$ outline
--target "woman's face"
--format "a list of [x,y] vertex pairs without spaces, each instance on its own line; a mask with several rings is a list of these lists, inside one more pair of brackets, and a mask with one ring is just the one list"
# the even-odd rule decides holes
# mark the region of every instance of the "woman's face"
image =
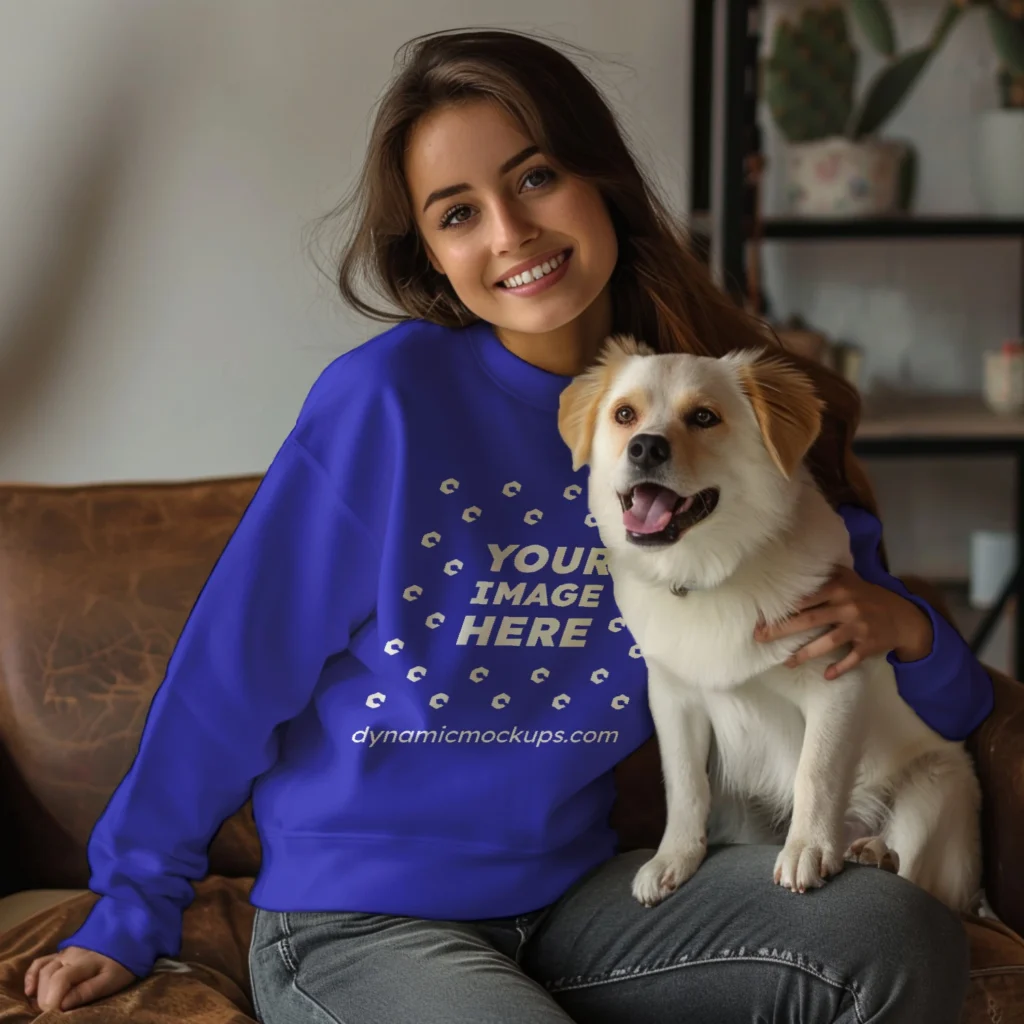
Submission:
[[[459,298],[478,317],[503,329],[524,334],[542,334],[553,331],[580,317],[605,289],[617,259],[617,242],[607,208],[596,186],[562,171],[523,134],[511,117],[492,101],[476,100],[440,108],[421,118],[411,132],[405,160],[405,173],[418,226],[434,268],[446,275]],[[530,284],[509,279],[521,271],[530,271]]]

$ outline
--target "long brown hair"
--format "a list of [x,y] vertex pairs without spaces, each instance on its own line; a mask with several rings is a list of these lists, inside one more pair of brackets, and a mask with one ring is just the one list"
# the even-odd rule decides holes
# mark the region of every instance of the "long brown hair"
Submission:
[[[403,172],[403,156],[410,130],[420,117],[443,105],[478,99],[491,99],[514,117],[530,139],[567,172],[596,184],[603,196],[618,238],[619,258],[610,282],[614,333],[632,334],[658,351],[718,356],[738,348],[773,347],[811,377],[826,406],[822,430],[807,460],[823,492],[835,506],[848,501],[877,512],[873,491],[850,446],[860,413],[859,393],[843,378],[823,365],[784,350],[769,327],[737,306],[715,284],[706,267],[693,253],[686,233],[632,155],[612,110],[587,75],[558,49],[533,36],[495,28],[437,32],[412,39],[398,51],[396,75],[380,98],[362,171],[349,196],[316,224],[314,234],[337,216],[349,216],[349,231],[336,267],[335,281],[346,304],[365,316],[388,323],[420,318],[445,326],[462,327],[480,319],[462,304],[447,280],[429,262],[418,231]],[[362,297],[362,285],[398,309],[383,309]]]

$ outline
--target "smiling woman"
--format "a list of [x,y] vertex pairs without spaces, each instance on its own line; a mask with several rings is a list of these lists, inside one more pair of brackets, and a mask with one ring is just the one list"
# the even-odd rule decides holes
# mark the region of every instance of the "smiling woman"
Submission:
[[[571,372],[563,357],[581,350],[583,337],[602,337],[611,330],[612,310],[609,282],[619,256],[615,231],[599,189],[590,181],[567,172],[527,137],[517,120],[494,101],[484,99],[441,106],[418,121],[411,132],[405,160],[405,172],[419,230],[432,268],[445,278],[466,307],[480,319],[492,323],[503,343],[511,350],[558,373]],[[465,174],[467,181],[437,187]],[[432,203],[442,212],[439,217],[431,214]]]

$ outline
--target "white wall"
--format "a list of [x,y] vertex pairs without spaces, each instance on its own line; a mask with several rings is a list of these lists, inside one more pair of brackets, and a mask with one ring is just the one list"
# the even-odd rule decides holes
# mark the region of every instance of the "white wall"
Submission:
[[[1020,241],[999,239],[771,243],[765,246],[765,283],[779,316],[799,312],[832,335],[861,345],[865,352],[867,389],[879,385],[947,392],[981,389],[981,352],[1020,332],[1022,274]],[[1011,459],[905,459],[869,461],[868,467],[880,497],[894,571],[964,579],[968,571],[970,530],[985,528],[1013,529],[1013,467]],[[996,105],[995,60],[981,9],[965,15],[883,134],[912,141],[919,152],[918,213],[979,213],[971,172],[977,112]],[[889,0],[901,49],[924,43],[944,4],[938,0]],[[781,138],[765,105],[762,120],[769,170],[765,199],[768,214],[782,211]],[[776,17],[795,6],[787,0],[768,0],[762,25],[766,52]],[[862,76],[870,75],[880,61],[850,21],[862,55]]]
[[519,0],[514,4],[483,0],[214,0],[0,0],[0,325],[0,479],[49,483],[198,477],[264,470],[293,422],[305,393],[324,364],[384,327],[348,316],[301,246],[303,229],[341,197],[362,159],[372,105],[390,75],[394,52],[406,39],[427,31],[483,24],[551,33],[596,51],[599,62],[584,66],[598,77],[676,208],[687,207],[690,7],[679,0]]

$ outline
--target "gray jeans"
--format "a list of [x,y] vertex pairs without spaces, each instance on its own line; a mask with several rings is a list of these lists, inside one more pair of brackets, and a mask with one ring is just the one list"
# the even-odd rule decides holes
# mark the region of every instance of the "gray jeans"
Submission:
[[554,903],[524,915],[469,921],[435,920],[359,912],[257,912],[250,954],[255,1010],[263,1024],[607,1024],[715,1024],[764,1022],[941,1024],[958,1022],[968,980],[968,943],[958,915],[903,879],[875,868],[851,865],[819,890],[799,896],[772,884],[776,846],[736,846],[713,849],[694,877],[657,907],[645,908],[631,898],[633,874],[654,851],[637,850],[615,856],[581,878]]

